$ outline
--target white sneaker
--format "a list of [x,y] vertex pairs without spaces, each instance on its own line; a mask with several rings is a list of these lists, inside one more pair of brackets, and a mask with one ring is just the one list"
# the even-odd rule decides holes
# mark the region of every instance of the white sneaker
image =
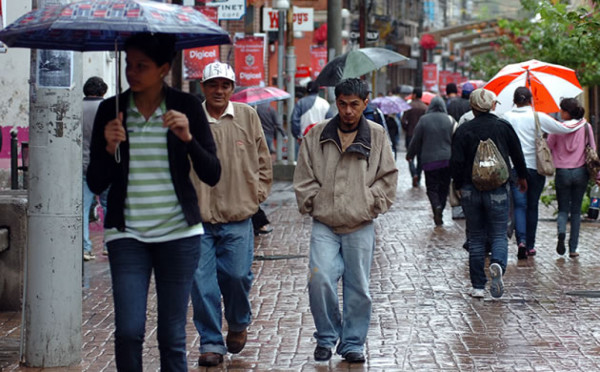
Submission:
[[490,272],[491,279],[490,290],[491,296],[495,298],[499,298],[503,296],[504,286],[502,278],[503,275],[501,266],[497,263],[492,263],[489,268]]
[[90,261],[95,259],[96,258],[94,254],[91,252],[85,252],[83,255],[83,260],[86,261]]
[[471,296],[474,298],[484,298],[485,296],[485,289],[479,288],[472,288],[471,292]]

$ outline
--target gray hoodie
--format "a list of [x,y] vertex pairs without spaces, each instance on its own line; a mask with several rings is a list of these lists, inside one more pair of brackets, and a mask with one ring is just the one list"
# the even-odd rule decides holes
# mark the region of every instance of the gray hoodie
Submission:
[[451,143],[454,126],[456,122],[451,116],[447,114],[445,103],[442,98],[436,96],[432,100],[426,113],[419,119],[412,139],[407,152],[407,158],[413,158],[418,155],[422,164],[427,171],[426,163],[449,161],[451,154]]

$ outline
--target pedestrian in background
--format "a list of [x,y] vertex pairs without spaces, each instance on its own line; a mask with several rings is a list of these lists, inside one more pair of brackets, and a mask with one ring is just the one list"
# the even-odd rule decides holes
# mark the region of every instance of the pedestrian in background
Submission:
[[475,298],[484,298],[487,279],[485,272],[486,244],[489,239],[491,246],[491,254],[489,270],[491,278],[490,292],[493,298],[500,298],[504,293],[503,276],[506,270],[508,249],[508,240],[506,232],[510,204],[507,183],[488,191],[482,191],[476,188],[472,181],[473,164],[479,143],[488,139],[493,141],[508,166],[512,160],[518,179],[517,183],[522,193],[527,191],[527,170],[518,137],[512,127],[505,121],[490,113],[496,106],[496,96],[493,92],[483,89],[477,89],[470,95],[470,102],[475,118],[459,126],[453,137],[450,165],[454,188],[458,191],[465,214],[467,237],[469,245],[469,270],[472,287],[471,296]]
[[[194,323],[200,336],[200,355],[198,363],[202,366],[215,366],[221,364],[227,351],[236,355],[245,347],[248,327],[252,319],[249,297],[253,276],[251,269],[254,249],[254,236],[251,218],[269,194],[272,182],[272,170],[270,154],[258,115],[254,109],[246,104],[229,101],[235,86],[235,74],[230,65],[219,62],[213,62],[204,68],[202,82],[202,89],[206,98],[202,105],[217,146],[217,154],[223,170],[220,182],[215,187],[195,181],[205,233],[201,240],[201,253],[194,279],[192,298]],[[228,331],[225,344],[222,333],[222,312],[221,297],[224,305],[224,315],[228,325]]]
[[[99,105],[102,101],[108,87],[102,78],[94,76],[89,78],[83,86],[84,100],[83,98],[82,127],[83,138],[82,146],[83,172],[83,257],[84,261],[89,261],[95,259],[92,243],[89,236],[89,221],[90,209],[93,203],[95,195],[89,188],[86,178],[86,174],[90,156],[90,145],[95,116]],[[100,204],[104,211],[103,215],[106,216],[106,196],[108,192],[106,189],[100,196]]]
[[406,155],[406,160],[410,162],[415,156],[419,156],[422,168],[425,174],[426,190],[431,205],[435,226],[443,225],[443,213],[448,195],[450,183],[450,172],[449,163],[451,155],[451,148],[452,136],[457,124],[451,116],[447,114],[445,104],[441,97],[435,96],[432,100],[425,115],[421,116],[415,130]]
[[[296,151],[299,148],[299,144],[303,138],[313,126],[325,119],[330,108],[329,102],[318,95],[319,87],[315,80],[308,82],[306,90],[307,94],[296,102],[293,109],[291,118],[292,132],[297,141]],[[298,150],[296,152],[296,157],[298,157]]]
[[471,110],[469,99],[470,95],[474,89],[473,84],[467,82],[462,85],[461,96],[456,96],[451,99],[449,99],[446,105],[448,114],[450,114],[458,123],[464,114]]
[[525,259],[536,254],[535,243],[538,219],[538,210],[540,197],[544,188],[546,177],[538,173],[537,169],[535,140],[536,136],[536,127],[535,114],[539,119],[541,131],[545,133],[569,133],[580,128],[584,124],[568,123],[562,124],[543,112],[535,112],[532,106],[533,100],[531,91],[525,87],[519,87],[514,92],[513,101],[516,107],[502,115],[513,127],[520,141],[528,172],[528,187],[525,193],[515,183],[511,184],[512,193],[514,204],[514,214],[516,238],[518,249],[518,259]]
[[[358,79],[346,79],[335,86],[336,105],[339,113],[330,120],[317,124],[302,141],[298,162],[295,170],[293,183],[299,210],[303,214],[309,214],[313,219],[310,246],[309,262],[310,276],[308,285],[311,311],[316,327],[315,337],[318,342],[313,355],[316,361],[328,361],[332,355],[331,349],[337,345],[336,352],[349,363],[361,363],[365,361],[364,346],[370,321],[372,302],[369,292],[369,279],[375,245],[375,232],[373,219],[389,209],[395,198],[397,179],[397,172],[387,134],[381,125],[367,121],[362,114],[367,104],[369,91],[366,82]],[[343,289],[343,311],[340,315],[337,287],[341,278]]]
[[[200,236],[203,232],[195,189],[190,178],[190,163],[200,179],[210,185],[215,185],[220,178],[221,170],[210,129],[197,98],[169,87],[164,81],[175,55],[175,37],[167,34],[144,34],[135,34],[126,40],[124,48],[126,52],[126,75],[130,89],[101,103],[94,124],[87,177],[91,192],[100,194],[110,187],[108,197],[108,212],[104,222],[106,243],[108,247],[115,313],[115,358],[118,371],[143,371],[142,354],[150,279],[153,271],[158,304],[157,337],[159,346],[161,371],[187,371],[186,344],[186,321],[193,276],[200,256]],[[120,111],[115,119],[117,98]]]
[[552,151],[553,159],[556,169],[555,182],[556,196],[558,204],[558,214],[557,221],[558,239],[556,248],[558,255],[564,255],[566,251],[565,243],[567,222],[570,221],[569,248],[569,257],[574,258],[580,255],[577,251],[579,233],[581,221],[581,206],[588,182],[589,176],[585,161],[585,148],[588,143],[595,151],[596,147],[592,128],[584,119],[585,110],[576,98],[566,98],[560,101],[560,114],[566,125],[570,127],[575,127],[582,123],[584,124],[579,129],[571,133],[562,135],[552,134],[548,135],[548,146]]
[[[423,92],[421,88],[413,88],[412,99],[410,102],[411,108],[403,113],[401,120],[402,127],[405,132],[405,144],[407,151],[414,134],[414,131],[419,120],[427,111],[427,105],[421,100]],[[421,168],[420,159],[417,157],[416,161],[412,158],[408,161],[409,169],[413,187],[418,187],[420,182],[421,172]]]

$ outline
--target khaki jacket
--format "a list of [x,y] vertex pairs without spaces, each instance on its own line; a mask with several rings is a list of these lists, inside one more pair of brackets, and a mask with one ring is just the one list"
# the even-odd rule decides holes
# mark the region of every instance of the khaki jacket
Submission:
[[317,220],[333,229],[334,233],[347,233],[357,230],[389,209],[395,198],[398,173],[387,135],[383,127],[362,117],[354,142],[343,153],[337,131],[339,120],[337,115],[329,121],[321,122],[309,131],[301,146],[297,165],[295,169],[293,184],[299,210],[303,214],[307,213]]
[[270,154],[258,115],[253,108],[245,104],[231,102],[228,111],[233,112],[233,116],[227,113],[217,120],[209,118],[210,127],[217,147],[217,156],[221,163],[222,171],[220,180],[213,188],[199,181],[195,174],[192,175],[199,202],[202,221],[213,224],[242,221],[252,216],[258,209],[260,203],[266,200],[270,192],[272,181],[272,167]]

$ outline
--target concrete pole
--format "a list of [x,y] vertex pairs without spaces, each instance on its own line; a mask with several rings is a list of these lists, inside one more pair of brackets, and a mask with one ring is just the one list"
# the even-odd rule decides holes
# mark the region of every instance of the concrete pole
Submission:
[[[278,69],[277,78],[277,88],[284,90],[284,69],[285,39],[284,29],[285,29],[286,12],[285,10],[278,10],[278,44],[277,65]],[[282,151],[283,143],[283,139],[280,132],[276,130],[275,132],[277,141],[276,154],[276,159],[278,163],[282,162],[283,156]],[[277,112],[283,123],[283,101],[277,101]],[[288,137],[288,148],[293,142],[293,137]],[[288,118],[288,127],[291,127],[291,120]]]
[[296,59],[293,36],[293,5],[291,0],[290,3],[290,9],[287,13],[287,42],[286,65],[286,71],[287,91],[291,96],[288,100],[287,106],[288,136],[288,164],[295,164],[296,156],[296,143],[292,131],[291,119],[294,107],[295,87]]
[[[341,4],[341,0],[329,0],[327,3],[327,44],[330,51],[333,49],[335,52],[334,57],[342,54],[342,40],[341,33],[342,29]],[[331,56],[331,53],[328,54]]]
[[60,71],[39,71],[36,50],[32,50],[32,82],[36,81],[37,74],[48,82],[61,73],[59,88],[34,87],[30,102],[30,120],[29,124],[30,162],[28,200],[28,236],[25,308],[25,365],[32,367],[64,367],[77,364],[81,362],[82,288],[82,134],[81,126],[82,106],[82,55],[78,52],[61,52],[59,61]]

